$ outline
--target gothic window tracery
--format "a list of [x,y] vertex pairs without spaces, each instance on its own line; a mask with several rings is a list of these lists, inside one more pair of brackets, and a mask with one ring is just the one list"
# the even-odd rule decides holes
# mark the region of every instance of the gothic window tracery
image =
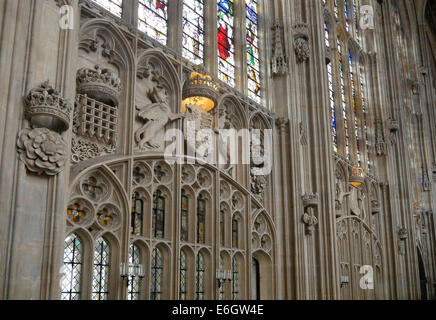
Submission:
[[[370,112],[368,107],[370,98],[367,94],[366,71],[364,65],[367,55],[362,38],[363,34],[359,24],[361,2],[357,0],[337,0],[333,1],[325,1],[324,5],[334,11],[337,19],[330,19],[327,13],[324,17],[325,21],[325,38],[327,49],[329,45],[333,48],[327,50],[327,78],[329,91],[328,93],[332,131],[333,151],[351,162],[356,166],[367,170],[371,170],[372,149],[370,144],[372,128]],[[333,34],[329,29],[336,30]],[[333,50],[335,44],[337,50]]]

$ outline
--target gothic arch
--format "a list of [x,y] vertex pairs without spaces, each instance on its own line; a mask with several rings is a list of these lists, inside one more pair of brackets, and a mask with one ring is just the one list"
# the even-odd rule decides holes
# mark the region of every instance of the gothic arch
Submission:
[[238,130],[244,128],[248,128],[248,120],[245,114],[244,108],[240,101],[239,100],[234,94],[229,93],[220,97],[217,104],[217,110],[226,109],[228,105],[233,106],[235,115],[237,118],[236,120],[239,122],[240,126],[234,129]]
[[81,26],[80,35],[80,43],[79,48],[88,52],[92,51],[96,40],[97,42],[97,37],[102,37],[105,41],[105,53],[108,59],[121,70],[133,70],[135,63],[134,53],[127,39],[114,23],[105,19],[96,18],[87,21]]
[[159,49],[147,49],[138,56],[137,63],[137,75],[140,80],[147,76],[147,75],[152,69],[154,73],[153,77],[160,85],[164,85],[167,90],[171,93],[170,107],[174,113],[180,113],[181,109],[180,105],[182,98],[181,85],[179,77],[175,68],[164,53]]

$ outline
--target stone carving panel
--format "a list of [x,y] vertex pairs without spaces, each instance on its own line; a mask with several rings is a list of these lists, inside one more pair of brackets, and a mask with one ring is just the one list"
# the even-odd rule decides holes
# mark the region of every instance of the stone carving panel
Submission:
[[39,175],[45,174],[51,176],[56,175],[64,169],[67,155],[67,147],[65,142],[59,134],[46,128],[36,128],[34,129],[23,129],[19,134],[17,146],[21,161],[23,161],[28,170]]

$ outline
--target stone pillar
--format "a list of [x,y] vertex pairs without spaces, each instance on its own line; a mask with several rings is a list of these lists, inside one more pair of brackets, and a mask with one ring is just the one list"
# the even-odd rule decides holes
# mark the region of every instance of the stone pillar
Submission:
[[[59,276],[63,253],[63,243],[65,219],[65,200],[68,183],[70,131],[72,120],[72,111],[71,106],[74,100],[75,84],[75,62],[77,49],[76,42],[78,27],[78,15],[77,0],[69,1],[61,0],[41,1],[33,0],[25,1],[1,0],[0,7],[6,9],[1,13],[4,27],[1,31],[0,55],[1,59],[0,64],[3,75],[0,81],[4,92],[0,98],[1,102],[0,119],[5,119],[4,130],[0,135],[1,148],[0,195],[0,254],[2,261],[0,268],[0,299],[59,299]],[[69,4],[63,10],[61,15],[60,7]]]

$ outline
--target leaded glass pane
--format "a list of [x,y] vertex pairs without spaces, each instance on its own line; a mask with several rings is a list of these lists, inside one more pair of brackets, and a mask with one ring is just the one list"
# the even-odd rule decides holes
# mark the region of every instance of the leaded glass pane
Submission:
[[368,169],[371,169],[372,165],[371,159],[370,156],[370,141],[368,123],[368,109],[366,97],[365,75],[365,70],[363,66],[361,66],[360,73],[360,84],[361,94],[362,106],[363,118],[364,124],[363,122],[364,129],[367,157],[367,163]]
[[181,205],[181,240],[184,241],[188,241],[188,220],[189,210],[188,212],[189,201],[188,197],[186,195],[184,190],[182,190]]
[[225,213],[222,209],[220,212],[220,243],[223,248],[225,245]]
[[204,47],[204,21],[203,4],[203,0],[184,0],[183,5],[183,57],[189,60],[195,64],[202,64],[204,55],[203,49]]
[[104,8],[109,11],[113,14],[119,17],[121,17],[122,14],[123,0],[91,0],[94,2],[98,4]]
[[140,199],[140,197],[138,193],[134,193],[132,200],[131,224],[131,233],[135,235],[140,235],[142,234],[144,210],[144,203],[142,199]]
[[218,0],[218,15],[217,19],[218,23],[218,73],[219,79],[225,82],[229,85],[233,87],[235,86],[235,72],[234,49],[234,5],[232,1],[228,0]]
[[151,300],[160,300],[162,296],[162,288],[163,266],[163,260],[161,251],[157,248],[153,248],[152,258],[151,281],[151,287],[150,296]]
[[61,300],[79,300],[81,291],[81,275],[82,267],[83,251],[83,247],[80,238],[76,234],[72,234],[66,238],[64,246],[64,250],[63,267],[64,267],[63,274],[61,282]]
[[[128,290],[128,300],[139,300],[140,296],[140,278],[136,276],[135,277],[131,276],[129,277]],[[129,246],[129,266],[131,267],[138,266],[140,263],[141,258],[140,255],[140,250],[138,246],[133,244]]]
[[196,290],[195,299],[198,300],[203,300],[204,298],[204,280],[205,266],[204,257],[203,255],[200,251],[197,255],[196,264],[196,280],[195,278],[196,284]]
[[162,194],[161,190],[157,190],[154,194],[153,207],[153,218],[152,222],[153,236],[156,238],[164,238],[165,215],[165,199]]
[[247,61],[248,83],[248,94],[250,98],[260,103],[261,97],[260,72],[259,53],[258,21],[258,4],[256,0],[245,0],[246,8],[246,30],[247,52]]
[[359,129],[360,131],[359,124],[359,115],[357,107],[356,86],[354,68],[351,52],[349,52],[349,59],[350,77],[351,83],[352,97],[352,107],[354,114],[354,131],[356,142],[357,158],[358,166],[361,167],[361,159],[360,140]]
[[329,97],[329,101],[331,113],[332,136],[333,140],[333,148],[335,152],[338,152],[338,142],[337,127],[335,106],[335,95],[334,91],[333,78],[332,65],[330,62],[327,66],[328,75]]
[[238,221],[235,219],[233,219],[232,222],[232,244],[233,248],[237,248],[239,247],[238,242],[239,241],[238,236]]
[[345,75],[345,68],[343,56],[344,55],[343,51],[342,46],[338,38],[338,62],[340,74],[341,97],[342,106],[344,123],[344,135],[345,139],[344,143],[345,149],[345,154],[347,159],[350,160],[350,149],[349,136],[348,115],[348,111],[346,99]]
[[197,202],[197,242],[200,243],[205,243],[205,201],[201,195],[200,195]]
[[232,261],[232,298],[233,300],[237,300],[239,297],[239,264],[236,258],[234,257]]
[[[220,287],[219,290],[219,300],[224,300],[225,296],[225,284],[226,283],[222,282]],[[223,258],[220,255],[219,268],[220,270],[224,270]]]
[[110,248],[108,243],[102,238],[100,238],[96,241],[96,245],[94,253],[93,281],[92,282],[92,300],[106,300],[108,296],[108,281],[110,266]]
[[167,0],[139,0],[138,15],[138,28],[149,36],[155,39],[164,45],[166,45],[167,41],[167,27],[168,13]]
[[181,300],[186,300],[187,290],[187,266],[186,255],[183,249],[180,253],[180,279],[179,298]]

